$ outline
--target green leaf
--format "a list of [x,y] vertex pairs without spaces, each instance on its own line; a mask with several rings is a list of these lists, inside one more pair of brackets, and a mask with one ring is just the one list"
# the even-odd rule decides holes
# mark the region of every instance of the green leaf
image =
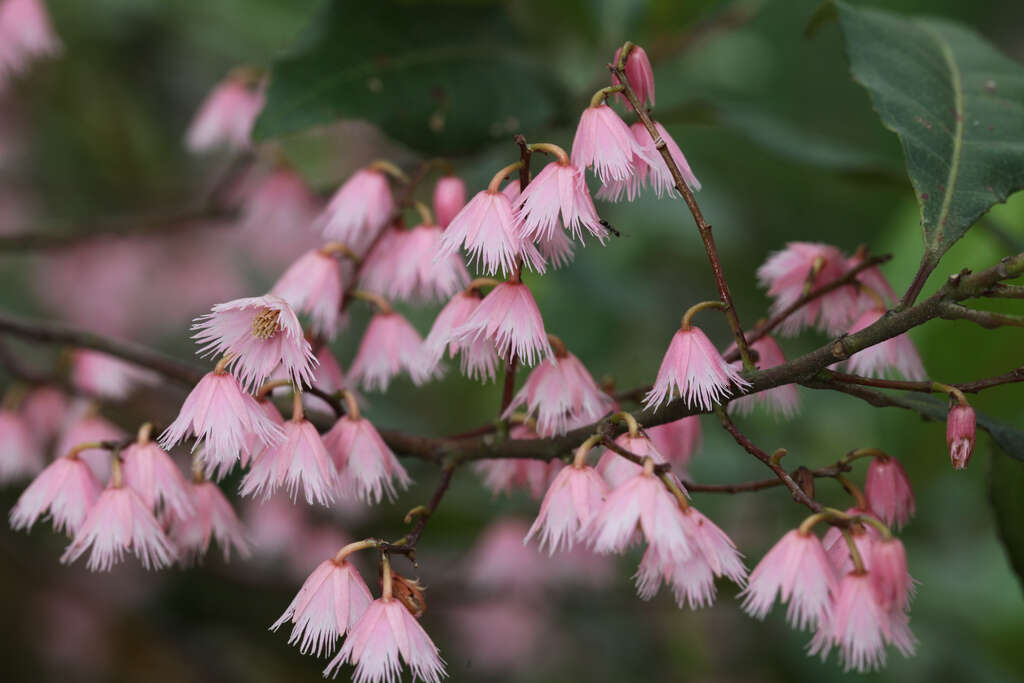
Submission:
[[1020,579],[1024,582],[1024,494],[1024,463],[1017,459],[1005,457],[1000,448],[995,448],[991,458],[989,485],[989,494],[995,517],[997,529],[1012,566]]
[[933,263],[994,205],[1024,186],[1024,69],[991,46],[975,32],[952,22],[928,18],[908,18],[877,10],[855,8],[836,1],[852,75],[867,91],[884,125],[899,136],[906,159],[908,173],[919,202],[926,249]]
[[514,133],[538,128],[555,118],[562,90],[550,71],[519,53],[514,29],[500,6],[460,3],[377,1],[371,2],[328,1],[286,55],[273,62],[266,105],[254,129],[257,141],[278,137],[342,118],[365,119],[381,127],[388,135],[423,153],[455,154],[469,152],[497,139],[510,140]]

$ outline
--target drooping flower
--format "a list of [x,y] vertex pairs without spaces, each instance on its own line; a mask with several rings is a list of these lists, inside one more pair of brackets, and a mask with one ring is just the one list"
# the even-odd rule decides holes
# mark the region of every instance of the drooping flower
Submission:
[[[527,458],[499,458],[481,460],[474,464],[474,468],[481,477],[485,485],[495,496],[516,489],[527,489],[533,498],[538,499],[543,496],[552,478],[550,465],[542,460]],[[541,438],[527,421],[513,426],[509,431],[509,438],[515,440],[524,440]]]
[[136,555],[146,569],[159,569],[169,566],[176,557],[175,549],[152,513],[135,491],[122,485],[116,469],[113,481],[98,497],[90,509],[72,541],[61,558],[61,562],[67,564],[74,562],[91,547],[90,555],[86,565],[89,570],[109,571],[114,565],[120,563],[129,550]]
[[647,428],[646,432],[658,452],[662,454],[668,462],[680,467],[686,468],[698,448],[701,441],[701,430],[700,419],[698,415],[693,415],[675,421],[653,427]]
[[323,440],[338,472],[338,489],[342,495],[355,495],[367,503],[378,503],[385,493],[389,500],[395,497],[395,483],[403,489],[408,487],[411,481],[407,473],[371,423],[362,416],[349,414],[340,417],[332,428],[324,435]]
[[648,547],[643,556],[635,577],[638,596],[647,601],[655,596],[663,581],[668,583],[672,588],[677,604],[680,608],[688,607],[694,609],[710,606],[714,600],[715,594],[714,575],[710,566],[699,553],[695,553],[685,560],[665,559],[656,547]]
[[[883,377],[896,373],[909,380],[922,380],[926,378],[926,373],[917,350],[906,332],[854,353],[846,362],[848,371],[854,374],[870,377]],[[848,334],[852,335],[872,325],[882,318],[884,312],[876,308],[864,312],[857,318],[849,329]]]
[[453,331],[452,340],[461,345],[469,345],[478,340],[484,340],[493,345],[500,357],[505,358],[515,357],[524,365],[532,366],[544,358],[552,358],[553,354],[540,312],[528,287],[520,282],[504,282],[497,285],[470,314],[466,322]]
[[329,654],[333,651],[339,637],[343,637],[365,612],[373,600],[369,590],[356,568],[344,559],[340,561],[332,559],[323,562],[311,573],[283,614],[270,628],[275,631],[285,624],[293,624],[288,644],[298,645],[302,654],[311,654],[317,657]]
[[[641,105],[648,101],[652,108],[655,104],[655,87],[653,70],[646,51],[641,46],[633,45],[627,55],[624,66],[626,78]],[[620,59],[622,48],[620,47],[615,53],[612,64],[617,65]],[[612,72],[612,84],[621,84],[618,75]],[[615,94],[623,104],[628,104],[626,97],[621,93]]]
[[441,227],[446,227],[466,204],[467,187],[464,181],[456,175],[446,175],[439,179],[434,187],[433,196],[433,207],[437,222]]
[[183,517],[174,517],[171,522],[169,534],[177,549],[182,563],[188,565],[203,557],[209,549],[211,541],[215,538],[222,551],[225,563],[229,560],[232,548],[243,557],[248,556],[250,552],[244,529],[233,508],[218,486],[210,481],[201,480],[189,482],[191,504],[193,509],[193,514]]
[[310,315],[314,332],[332,339],[336,333],[343,290],[341,267],[336,257],[320,249],[314,249],[302,255],[287,269],[273,286],[270,293],[284,300],[296,311]]
[[915,498],[905,470],[896,458],[889,456],[873,458],[867,469],[864,492],[872,512],[888,525],[896,525],[901,528],[915,513]]
[[550,267],[554,269],[557,269],[567,265],[573,261],[574,255],[574,246],[568,235],[563,231],[555,231],[548,240],[541,240],[537,242],[537,247],[540,253]]
[[265,98],[262,84],[254,87],[243,78],[236,75],[229,75],[214,88],[202,102],[186,134],[186,145],[191,152],[203,152],[222,145],[235,149],[244,149],[250,146],[250,135],[254,121],[264,105]]
[[443,232],[438,224],[421,224],[409,230],[398,228],[390,229],[377,243],[362,264],[360,279],[361,288],[384,295],[392,299],[428,302],[449,297],[469,282],[469,274],[459,254],[440,255]]
[[527,415],[536,418],[536,432],[542,436],[551,436],[566,433],[571,422],[593,423],[612,410],[614,405],[613,399],[600,389],[584,365],[557,340],[558,351],[554,354],[553,363],[539,363],[530,373],[521,389],[514,397],[503,415],[505,419],[518,409],[525,406]]
[[17,412],[4,408],[0,408],[0,485],[28,477],[43,469],[43,455],[40,444],[32,435],[27,420]]
[[956,404],[950,408],[947,418],[947,442],[950,452],[951,462],[955,470],[963,470],[967,465],[973,453],[976,433],[976,417],[973,408],[966,404]]
[[649,409],[673,401],[676,397],[683,398],[688,406],[710,411],[714,405],[732,394],[734,385],[742,388],[750,385],[722,357],[700,328],[688,325],[679,329],[674,335],[661,365],[653,387],[644,398],[644,406]]
[[[596,469],[604,478],[611,489],[615,489],[622,485],[642,471],[642,467],[608,448],[604,453],[599,461]],[[655,445],[648,437],[641,433],[632,436],[627,432],[618,436],[615,441],[617,445],[641,458],[650,457],[655,465],[664,464],[666,460],[665,456],[659,452]]]
[[238,463],[242,452],[252,455],[255,444],[270,445],[283,438],[283,430],[269,418],[263,408],[250,396],[242,391],[235,377],[227,372],[216,370],[205,375],[186,398],[176,418],[161,436],[160,443],[167,451],[190,434],[196,438],[192,451],[202,447],[197,458],[209,476],[222,477]]
[[[799,410],[799,396],[796,384],[791,383],[779,386],[751,395],[739,397],[729,403],[728,408],[730,412],[734,411],[742,415],[748,415],[756,405],[760,405],[776,416],[788,419],[794,416]],[[757,367],[762,370],[784,364],[786,359],[776,340],[770,335],[766,335],[750,344],[750,349],[758,354]],[[743,367],[741,360],[732,364],[734,369],[741,371]],[[734,344],[729,350],[735,348]]]
[[335,677],[342,664],[349,663],[356,665],[353,680],[357,683],[375,683],[396,681],[400,678],[401,660],[408,665],[413,675],[413,680],[420,679],[428,683],[438,683],[445,674],[444,665],[437,648],[415,618],[401,601],[388,596],[373,601],[357,622],[353,625],[341,649],[324,670],[325,677]]
[[894,537],[880,539],[872,545],[870,562],[871,570],[869,574],[876,601],[885,612],[908,609],[913,592],[914,581],[908,572],[906,555],[903,543]]
[[311,384],[315,360],[309,343],[304,337],[301,325],[290,305],[280,297],[270,294],[259,297],[248,297],[215,305],[210,313],[198,318],[191,328],[197,332],[193,337],[201,346],[200,355],[232,354],[227,367],[235,373],[243,387],[250,391],[262,384],[280,366],[296,384]]
[[886,612],[875,598],[869,572],[850,572],[840,581],[830,618],[822,623],[810,646],[809,652],[813,655],[820,654],[824,660],[832,647],[838,647],[845,672],[854,669],[861,672],[877,669],[885,663],[885,642],[889,642],[906,655],[912,653],[914,642],[906,623],[906,616],[902,611]]
[[550,554],[563,549],[570,550],[581,537],[581,533],[598,513],[608,492],[607,484],[594,468],[582,464],[564,467],[551,483],[543,500],[537,517],[524,539],[524,543],[536,536],[540,537],[539,545],[542,551],[546,545]]
[[258,241],[261,247],[258,253],[263,253],[266,247],[276,246],[279,250],[282,241],[288,245],[301,243],[306,235],[313,234],[309,227],[319,210],[316,197],[298,172],[285,165],[281,165],[259,180],[257,184],[242,197],[240,211],[241,231],[248,239]]
[[[789,242],[783,250],[773,253],[756,272],[761,285],[768,289],[768,295],[774,298],[771,310],[773,315],[780,313],[796,301],[807,291],[813,291],[840,279],[846,272],[846,259],[837,247],[821,243]],[[834,335],[844,332],[855,313],[855,295],[852,287],[843,286],[810,301],[787,317],[779,327],[782,334],[791,335],[798,333],[802,328],[816,325],[829,334]]]
[[56,458],[36,477],[22,493],[10,514],[11,528],[29,530],[44,513],[49,511],[55,531],[72,535],[77,533],[101,491],[101,485],[88,465],[77,456]]
[[597,515],[592,519],[586,531],[587,539],[594,551],[601,554],[620,553],[640,539],[639,531],[656,554],[664,561],[683,562],[690,558],[694,550],[688,537],[684,514],[677,499],[646,466],[638,473],[610,492]]
[[838,578],[819,538],[812,533],[795,529],[786,533],[769,551],[750,574],[748,586],[742,591],[743,609],[756,619],[764,619],[778,595],[780,602],[788,601],[787,619],[792,626],[799,629],[816,628],[828,618],[831,608],[831,601],[838,588]]
[[[857,566],[845,537],[838,527],[832,527],[825,535],[822,543],[830,562],[836,570],[837,576],[842,577],[847,573],[855,570]],[[871,561],[873,546],[881,537],[880,533],[874,526],[866,525],[856,525],[850,530],[852,539],[863,566],[867,570],[871,570]],[[851,509],[846,512],[851,515],[867,515],[871,514],[855,509]]]
[[550,559],[525,546],[522,539],[528,532],[529,523],[524,520],[511,517],[503,517],[494,521],[481,533],[473,551],[467,559],[465,573],[466,581],[475,588],[507,595],[535,595],[556,580],[551,571],[551,565],[558,561]]
[[[614,201],[619,201],[624,197],[632,202],[648,182],[658,197],[675,191],[675,180],[666,162],[658,150],[654,139],[642,122],[636,122],[629,128],[636,141],[637,149],[633,161],[636,172],[628,178],[606,182],[598,192],[598,198]],[[660,122],[654,122],[657,133],[665,142],[670,155],[680,172],[686,185],[695,192],[702,188],[678,144]]]
[[177,466],[166,452],[155,443],[147,440],[129,445],[122,452],[124,485],[136,492],[149,509],[155,510],[158,504],[178,517],[185,517],[193,512],[186,480]]
[[270,445],[256,457],[241,484],[240,493],[245,496],[261,496],[265,502],[278,487],[284,486],[293,502],[300,490],[307,504],[327,505],[332,502],[336,475],[331,459],[314,425],[299,414],[283,424],[284,437],[280,442]]
[[396,206],[386,173],[372,168],[362,169],[353,174],[334,194],[316,223],[326,239],[341,241],[357,253],[363,253],[393,216]]
[[60,40],[53,29],[48,14],[41,0],[2,0],[0,4],[0,91],[5,86],[6,82],[11,76],[23,73],[31,62],[38,58],[60,54],[62,48]]
[[434,322],[421,348],[421,364],[424,372],[434,373],[439,371],[439,365],[447,348],[450,359],[460,354],[460,365],[462,373],[472,379],[478,379],[482,381],[494,381],[498,359],[493,343],[484,338],[478,338],[465,342],[456,341],[453,333],[465,323],[480,304],[482,296],[478,290],[474,289],[458,293],[442,308]]
[[365,331],[355,357],[349,369],[348,379],[353,383],[358,383],[367,390],[385,391],[394,377],[403,371],[408,373],[414,384],[420,385],[437,376],[436,372],[429,372],[424,369],[421,356],[422,339],[412,325],[401,315],[393,311],[375,313]]
[[469,263],[492,275],[500,271],[504,274],[513,273],[517,259],[521,258],[524,264],[538,272],[544,272],[544,261],[534,244],[520,237],[514,218],[511,199],[496,188],[478,192],[451,221],[442,234],[436,258],[440,260],[456,254],[464,247],[469,254]]
[[603,244],[609,232],[602,226],[581,170],[570,163],[567,155],[545,166],[536,176],[515,201],[515,220],[521,237],[532,242],[549,243],[563,227],[577,240],[584,242],[584,232],[596,238]]
[[71,380],[75,387],[82,392],[95,397],[121,400],[127,397],[139,384],[158,384],[159,378],[155,373],[107,354],[87,349],[76,349],[71,355]]
[[574,137],[571,154],[572,166],[581,169],[591,167],[600,180],[606,184],[617,181],[625,181],[636,172],[633,159],[638,152],[638,146],[636,140],[628,127],[614,110],[606,104],[587,107],[583,112]]

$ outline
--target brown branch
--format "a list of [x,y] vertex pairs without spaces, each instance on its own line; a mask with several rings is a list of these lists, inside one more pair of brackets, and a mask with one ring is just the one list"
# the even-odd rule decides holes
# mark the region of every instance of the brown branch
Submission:
[[983,297],[996,298],[1024,299],[1024,286],[1020,285],[996,284],[988,290],[980,295]]
[[616,75],[623,88],[622,93],[652,138],[657,149],[664,160],[673,179],[675,188],[680,194],[688,208],[697,226],[707,254],[720,298],[725,307],[724,312],[745,367],[749,368],[753,366],[743,328],[739,320],[714,240],[711,225],[706,222],[693,194],[686,182],[680,169],[676,163],[648,113],[638,99],[628,79],[624,66],[625,59],[632,45],[628,43],[623,47],[621,56],[617,63],[608,67]]
[[988,329],[992,329],[1005,326],[1024,327],[1024,317],[987,311],[972,309],[955,302],[946,302],[942,308],[941,318],[949,320],[966,320]]
[[417,514],[417,520],[412,530],[402,539],[395,543],[382,542],[379,547],[383,552],[403,554],[416,566],[415,555],[416,546],[429,520],[436,510],[450,486],[453,475],[459,463],[455,460],[451,460],[442,467],[440,480],[427,505],[416,508],[409,514]]
[[[864,377],[830,370],[823,370],[818,377],[824,380],[872,387],[892,389],[925,393],[935,393],[936,389],[931,381],[906,381]],[[1024,381],[1024,365],[1001,375],[965,383],[953,383],[949,385],[965,393],[977,393],[985,389],[1006,384]]]
[[772,457],[757,447],[749,438],[742,434],[723,409],[719,408],[717,412],[724,428],[742,448],[762,462],[774,472],[779,481],[789,489],[794,500],[806,506],[814,512],[821,512],[825,507],[808,495],[781,465]]

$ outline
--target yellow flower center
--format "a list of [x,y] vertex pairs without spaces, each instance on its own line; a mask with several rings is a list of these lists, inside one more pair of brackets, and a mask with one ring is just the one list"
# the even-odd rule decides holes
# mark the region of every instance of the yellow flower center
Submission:
[[261,340],[267,340],[280,330],[279,317],[279,311],[275,309],[264,308],[253,318],[252,325],[252,335]]

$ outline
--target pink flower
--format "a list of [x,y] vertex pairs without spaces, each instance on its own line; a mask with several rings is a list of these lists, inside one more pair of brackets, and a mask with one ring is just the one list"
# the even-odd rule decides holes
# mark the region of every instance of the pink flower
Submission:
[[39,472],[44,467],[43,455],[39,444],[33,437],[26,419],[14,411],[0,408],[0,484],[4,484],[22,479]]
[[62,48],[60,40],[54,31],[44,5],[40,0],[2,0],[0,4],[0,89],[2,89],[9,77],[23,72],[35,58],[60,54]]
[[535,667],[538,659],[552,643],[547,625],[547,615],[534,605],[514,597],[501,596],[470,604],[464,603],[457,606],[451,612],[452,627],[456,633],[455,641],[462,652],[471,659],[474,670],[494,675],[499,679],[507,677],[510,671],[518,672],[529,671]]
[[348,380],[353,383],[359,383],[367,390],[386,391],[393,377],[403,371],[407,372],[416,386],[435,378],[438,373],[425,370],[421,358],[421,346],[423,342],[415,328],[400,314],[390,311],[375,314],[365,330],[356,355],[349,369]]
[[408,230],[397,228],[389,230],[377,243],[363,263],[360,284],[361,288],[399,300],[433,301],[449,297],[469,282],[469,274],[458,253],[440,257],[442,230],[440,226],[423,224]]
[[243,527],[234,510],[217,485],[208,481],[194,481],[189,484],[191,502],[194,513],[185,517],[175,517],[171,522],[169,533],[179,553],[182,564],[190,564],[205,555],[210,546],[211,540],[215,538],[223,553],[224,559],[227,563],[232,548],[243,557],[248,556],[250,552]]
[[[810,283],[810,292],[843,277],[846,271],[846,259],[837,247],[821,243],[789,242],[784,250],[773,253],[757,271],[761,285],[768,288],[768,295],[774,298],[771,310],[773,315],[780,313],[802,296]],[[784,336],[798,333],[803,327],[817,325],[830,335],[843,333],[855,312],[855,297],[852,287],[843,286],[807,303],[788,317],[779,327]]]
[[700,419],[698,415],[693,415],[675,421],[649,428],[646,431],[656,450],[664,456],[667,461],[684,468],[688,466],[701,441],[701,430]]
[[463,247],[468,251],[470,265],[476,265],[488,274],[494,274],[500,270],[504,275],[513,272],[518,258],[522,258],[525,264],[538,272],[544,272],[544,262],[533,243],[520,237],[513,215],[512,202],[504,193],[489,189],[477,193],[453,219],[443,232],[436,258],[443,259],[455,254]]
[[394,479],[401,488],[407,488],[411,481],[407,473],[371,423],[366,419],[359,416],[343,415],[322,438],[338,472],[338,489],[344,495],[354,494],[367,503],[379,503],[384,493],[390,501],[395,495]]
[[205,345],[200,350],[200,355],[233,354],[228,366],[247,390],[257,388],[280,366],[296,384],[311,384],[315,360],[308,342],[304,337],[301,325],[290,305],[282,298],[270,294],[260,297],[249,297],[215,305],[210,313],[196,319],[192,329],[197,331],[193,338]]
[[[92,442],[119,441],[126,436],[123,430],[101,416],[93,413],[94,408],[86,405],[85,412],[73,418],[66,424],[56,443],[55,449],[56,457],[66,456],[71,449],[80,444]],[[111,455],[106,449],[87,449],[79,452],[77,456],[86,462],[100,481],[108,480],[111,470]],[[80,405],[72,407],[72,412],[79,411]]]
[[343,664],[350,663],[356,666],[352,681],[358,683],[396,681],[400,676],[400,657],[409,667],[413,675],[413,680],[420,679],[429,683],[438,683],[445,674],[443,663],[436,647],[422,627],[400,600],[389,598],[375,599],[352,628],[341,649],[324,670],[324,676],[333,678]]
[[71,356],[71,380],[75,387],[82,392],[96,397],[120,400],[127,398],[136,387],[141,384],[155,385],[159,383],[160,377],[153,372],[104,353],[85,349],[76,349]]
[[592,467],[571,465],[563,468],[554,479],[544,497],[537,517],[524,539],[524,543],[536,536],[540,537],[540,548],[547,546],[550,555],[561,549],[570,550],[580,538],[583,531],[597,514],[608,491],[607,483]]
[[[641,46],[633,46],[627,55],[624,67],[626,78],[641,105],[648,101],[653,108],[655,102],[655,88],[653,70],[646,51]],[[617,65],[621,56],[621,46],[615,53],[612,64]],[[622,93],[616,93],[617,97],[624,105],[628,105],[628,101]],[[612,73],[612,83],[618,85],[620,81],[617,74]]]
[[947,442],[950,452],[951,462],[955,470],[963,470],[967,465],[973,453],[976,433],[976,419],[974,410],[971,406],[958,404],[950,408],[947,418]]
[[[909,380],[922,380],[927,377],[916,348],[907,333],[903,333],[855,353],[847,360],[847,370],[854,374],[870,377],[884,377],[895,372]],[[872,325],[882,318],[884,312],[876,308],[862,313],[850,328],[848,334],[852,335]]]
[[906,625],[906,616],[901,612],[886,612],[875,599],[870,574],[850,572],[842,579],[839,585],[831,617],[821,625],[810,646],[809,653],[813,655],[821,653],[823,660],[833,646],[838,647],[845,672],[854,669],[861,672],[877,669],[885,663],[885,641],[895,644],[905,655],[913,652],[913,638]]
[[332,559],[323,562],[311,573],[283,614],[270,628],[275,631],[287,623],[293,624],[288,644],[299,644],[301,654],[312,654],[317,657],[329,654],[333,651],[339,637],[343,637],[365,612],[372,602],[371,593],[355,567],[345,560],[338,562]]
[[870,570],[869,575],[876,601],[885,612],[908,609],[913,590],[913,580],[908,571],[906,553],[903,545],[896,537],[880,539],[871,546]]
[[[596,469],[604,478],[611,489],[615,489],[641,472],[643,467],[612,451],[607,449],[599,461]],[[634,437],[624,432],[616,438],[615,443],[628,451],[642,458],[650,457],[656,465],[665,463],[666,459],[651,440],[641,433]]]
[[256,457],[241,484],[240,493],[244,496],[261,496],[265,502],[280,485],[286,487],[289,497],[294,501],[300,489],[307,504],[327,505],[332,502],[336,475],[333,464],[314,425],[301,417],[286,422],[283,427],[284,437],[280,442],[270,445]]
[[900,462],[891,456],[873,458],[867,469],[864,492],[872,512],[888,525],[896,524],[901,528],[915,513],[915,498],[906,473]]
[[271,289],[271,293],[284,300],[296,311],[310,315],[314,332],[332,338],[336,332],[343,290],[341,268],[337,258],[318,249],[314,249],[304,254],[285,271]]
[[195,437],[194,451],[202,445],[199,460],[209,475],[214,473],[219,480],[237,463],[242,452],[252,455],[254,444],[270,445],[283,439],[283,432],[252,397],[242,392],[236,379],[228,373],[215,371],[205,375],[186,398],[176,418],[161,436],[160,443],[167,451],[189,434]]
[[[612,201],[620,201],[624,196],[631,201],[635,199],[645,184],[649,182],[659,198],[666,192],[672,193],[675,189],[675,181],[651,134],[641,122],[636,122],[629,128],[636,141],[637,147],[633,162],[636,172],[627,179],[606,182],[598,193],[598,197]],[[665,142],[671,156],[691,191],[699,191],[701,186],[679,146],[660,122],[654,122],[657,133]]]
[[571,154],[572,166],[581,169],[592,166],[595,173],[603,183],[607,184],[615,181],[625,181],[635,173],[634,158],[639,149],[636,140],[628,127],[613,109],[606,104],[587,107],[583,112],[574,137]]
[[49,510],[56,531],[71,535],[77,533],[100,493],[101,485],[87,464],[77,457],[58,457],[39,474],[22,493],[10,514],[11,528],[29,530],[45,511]]
[[688,406],[709,411],[733,392],[732,383],[741,388],[750,386],[721,356],[704,333],[697,326],[688,326],[677,331],[673,337],[659,370],[654,386],[644,399],[644,406],[649,409],[671,401],[678,397],[683,398]]
[[[728,411],[748,415],[756,405],[761,405],[773,414],[788,419],[799,413],[799,396],[796,384],[786,384],[751,395],[739,397],[728,404]],[[750,344],[750,348],[757,353],[758,357],[756,364],[759,370],[774,367],[785,364],[786,359],[776,340],[770,334],[765,336]],[[742,361],[736,361],[731,365],[738,371],[742,371]],[[736,348],[734,343],[729,350]]]
[[544,357],[553,358],[553,352],[549,343],[540,312],[528,287],[520,282],[504,282],[497,285],[483,300],[469,316],[465,323],[453,331],[452,340],[461,345],[469,345],[479,340],[485,340],[494,346],[501,358],[515,357],[524,365],[532,366]]
[[640,472],[609,493],[599,512],[591,521],[585,533],[592,548],[599,554],[620,553],[638,540],[638,529],[655,553],[665,561],[682,562],[690,558],[693,552],[687,533],[686,522],[679,503],[658,478],[646,470]]
[[251,128],[264,103],[263,85],[252,87],[243,80],[230,75],[210,92],[201,104],[186,134],[186,143],[189,150],[195,152],[203,152],[222,145],[236,149],[249,148]]
[[133,443],[122,451],[124,484],[136,492],[149,509],[154,510],[158,504],[181,518],[193,513],[187,483],[181,472],[170,456],[155,443],[147,441],[143,443]]
[[136,555],[146,569],[159,569],[169,566],[175,559],[175,550],[160,525],[141,498],[133,490],[119,485],[116,481],[100,494],[95,503],[90,509],[72,541],[61,558],[61,563],[72,563],[91,547],[87,568],[93,571],[109,571],[113,565],[121,562],[129,549]]
[[556,269],[560,268],[569,264],[574,258],[574,248],[573,243],[564,231],[559,230],[554,232],[548,240],[542,240],[537,242],[537,247],[540,253],[550,267]]
[[447,348],[450,359],[461,353],[460,364],[462,373],[472,379],[479,379],[483,381],[493,381],[496,373],[497,357],[493,344],[485,338],[476,338],[467,342],[456,341],[453,332],[464,324],[481,303],[479,290],[459,292],[447,303],[437,316],[421,349],[421,361],[424,372],[435,373],[439,371],[439,365]]
[[583,172],[574,166],[566,158],[547,164],[519,196],[515,202],[515,220],[522,238],[535,242],[549,243],[563,227],[577,240],[584,242],[584,230],[603,244],[609,233],[601,224],[585,181]]
[[357,253],[363,253],[391,219],[396,210],[396,206],[387,175],[381,171],[365,168],[354,173],[335,193],[316,223],[325,238],[342,242]]
[[[551,465],[562,465],[562,462],[554,461],[550,464],[542,460],[523,458],[499,458],[491,460],[482,460],[475,463],[474,468],[483,479],[484,485],[495,495],[519,488],[525,488],[529,490],[532,497],[537,499],[542,497],[552,478]],[[509,431],[509,438],[516,440],[538,439],[539,435],[526,423],[514,425]]]
[[695,553],[685,560],[665,559],[656,547],[648,547],[643,556],[635,576],[638,594],[641,599],[648,600],[654,597],[663,581],[671,584],[678,607],[683,608],[687,606],[693,609],[709,606],[713,603],[716,593],[713,573],[710,566],[699,553]]
[[701,512],[691,505],[682,511],[687,529],[688,538],[716,577],[725,576],[738,585],[745,586],[747,579],[747,570],[734,543],[728,535]]
[[[855,569],[856,565],[850,552],[848,543],[838,527],[831,527],[823,538],[823,545],[829,560],[840,577]],[[866,525],[862,527],[853,527],[852,532],[852,538],[864,568],[870,570],[873,545],[880,539],[880,532],[872,526]],[[846,514],[855,515],[866,515],[871,514],[857,509],[849,509]]]
[[281,165],[261,179],[242,199],[240,223],[243,232],[251,239],[257,239],[265,243],[280,245],[281,241],[288,242],[310,233],[309,227],[318,212],[316,197],[299,174],[288,166]]
[[54,387],[42,385],[35,388],[28,392],[21,403],[20,411],[28,423],[30,432],[41,445],[55,436],[66,419],[68,410],[68,400],[62,391]]
[[433,206],[437,222],[441,227],[446,227],[461,210],[465,206],[467,190],[465,182],[459,177],[452,175],[446,175],[439,179],[435,185],[433,193]]
[[831,609],[831,596],[837,592],[838,578],[821,542],[814,534],[794,529],[788,532],[772,548],[750,574],[748,586],[742,591],[743,609],[756,619],[764,619],[778,595],[780,601],[788,601],[787,619],[793,627],[801,629],[814,628],[827,619]]
[[614,400],[599,388],[591,375],[579,359],[561,347],[561,354],[555,354],[552,363],[541,363],[531,371],[524,385],[514,397],[503,416],[506,419],[519,408],[525,406],[527,415],[537,419],[536,432],[543,437],[567,433],[570,422],[580,421],[586,423],[594,422],[612,410],[614,405]]
[[466,580],[471,586],[487,591],[493,591],[502,595],[519,594],[532,594],[543,589],[545,583],[552,583],[551,564],[558,560],[550,560],[524,544],[523,539],[528,532],[528,523],[520,519],[505,517],[494,521],[481,533],[475,548],[468,559],[465,574]]

